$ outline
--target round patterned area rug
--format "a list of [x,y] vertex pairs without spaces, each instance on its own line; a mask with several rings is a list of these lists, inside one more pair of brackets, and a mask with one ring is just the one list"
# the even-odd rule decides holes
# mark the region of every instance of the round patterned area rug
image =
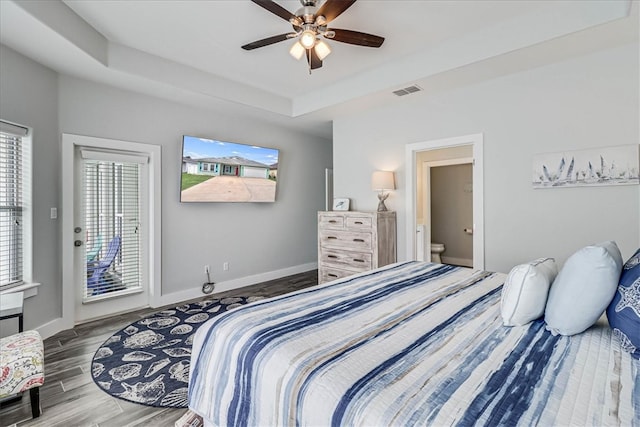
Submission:
[[156,407],[186,408],[188,404],[187,395],[190,359],[193,337],[198,327],[208,320],[224,312],[253,301],[264,299],[255,295],[254,297],[238,297],[207,300],[179,306],[173,309],[164,310],[133,323],[119,331],[106,340],[96,352],[92,361],[92,376],[96,384],[108,394],[128,401]]

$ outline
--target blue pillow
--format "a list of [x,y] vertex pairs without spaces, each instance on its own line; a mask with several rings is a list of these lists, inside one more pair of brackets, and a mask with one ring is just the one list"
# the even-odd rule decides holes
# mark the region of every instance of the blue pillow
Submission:
[[546,329],[551,331],[553,335],[573,335],[581,333],[593,325],[608,307],[615,294],[623,264],[623,260],[615,241],[609,241],[584,247],[570,256],[551,285],[545,310],[545,317]]
[[629,352],[635,359],[640,359],[640,249],[638,249],[634,255],[626,262],[623,268],[615,295],[607,310],[607,317],[610,325],[614,333],[620,340],[623,350]]

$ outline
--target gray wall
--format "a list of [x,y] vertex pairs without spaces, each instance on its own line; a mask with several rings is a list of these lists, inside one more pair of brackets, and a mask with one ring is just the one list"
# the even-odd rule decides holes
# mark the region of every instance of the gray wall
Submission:
[[0,118],[32,128],[34,182],[32,183],[33,213],[33,276],[35,281],[42,283],[36,296],[29,298],[25,301],[25,329],[31,329],[61,316],[61,262],[59,242],[59,231],[60,221],[49,219],[50,208],[60,206],[60,158],[58,128],[58,77],[56,73],[0,44]]
[[462,165],[455,165],[435,167],[431,168],[431,219],[432,231],[431,240],[445,245],[444,257],[458,259],[452,261],[469,260],[468,266],[473,266],[473,236],[466,233],[464,229],[473,227],[473,208],[471,188],[472,182],[472,167],[469,163]]
[[[61,316],[61,263],[59,239],[60,220],[48,220],[49,207],[61,207],[60,133],[69,133],[160,145],[162,149],[162,295],[198,288],[205,280],[203,265],[210,264],[213,281],[222,282],[317,262],[316,211],[324,209],[324,169],[332,166],[332,142],[273,125],[218,111],[191,107],[55,73],[3,46],[1,56],[1,118],[34,127],[35,157],[34,171],[35,219],[34,253],[35,280],[43,282],[38,295],[28,300],[25,310],[26,328],[34,328]],[[182,134],[267,146],[280,149],[277,197],[276,203],[218,203],[184,204],[179,203]],[[223,273],[222,264],[229,261],[229,270]]]
[[388,200],[387,207],[398,211],[398,259],[406,259],[406,206],[405,144],[478,133],[484,133],[485,269],[508,272],[515,264],[543,256],[556,257],[560,263],[583,245],[610,239],[616,240],[625,258],[640,246],[640,186],[573,188],[533,190],[531,183],[532,156],[538,153],[639,143],[639,46],[634,43],[437,94],[420,93],[391,101],[387,107],[355,116],[334,121],[334,193],[351,198],[356,209],[376,210],[376,198],[369,185],[371,172],[377,169],[396,170],[398,188]]
[[[162,145],[162,280],[163,294],[173,293],[200,286],[205,280],[204,265],[211,265],[212,280],[220,282],[317,261],[316,212],[324,207],[324,169],[331,166],[331,143],[279,127],[228,115],[222,112],[194,108],[62,75],[60,81],[60,132]],[[182,139],[183,134],[265,146],[280,149],[276,203],[179,203]],[[222,262],[229,262],[229,271],[222,271]]]

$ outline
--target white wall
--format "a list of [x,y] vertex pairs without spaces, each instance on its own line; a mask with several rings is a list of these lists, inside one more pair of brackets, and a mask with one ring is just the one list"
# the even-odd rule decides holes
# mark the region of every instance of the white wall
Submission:
[[625,258],[640,246],[640,186],[574,188],[533,190],[531,184],[532,155],[539,153],[639,143],[639,45],[634,43],[430,96],[421,93],[396,99],[384,108],[334,122],[334,193],[351,198],[355,209],[376,210],[376,198],[369,185],[371,172],[376,169],[396,170],[398,188],[387,201],[387,207],[398,211],[398,258],[406,259],[406,195],[404,191],[406,181],[404,160],[405,144],[478,133],[484,133],[485,269],[506,272],[515,264],[541,256],[553,256],[563,263],[569,255],[583,245],[609,239],[616,240]]
[[[214,282],[238,284],[269,273],[315,267],[317,260],[317,211],[324,209],[324,170],[332,166],[332,142],[267,123],[220,111],[191,107],[63,75],[58,74],[1,45],[0,118],[34,127],[34,172],[33,181],[35,201],[34,228],[34,279],[43,283],[37,296],[29,299],[25,308],[25,327],[32,329],[62,316],[60,221],[49,219],[49,207],[61,207],[60,140],[61,132],[161,145],[162,149],[162,295],[180,295],[200,288],[205,279],[204,264],[210,265]],[[261,145],[280,149],[276,203],[179,203],[182,134]],[[230,270],[222,272],[222,262],[229,262]]]
[[51,70],[27,58],[0,44],[0,118],[33,128],[33,168],[36,179],[32,187],[33,211],[33,278],[41,284],[37,295],[26,300],[24,322],[25,329],[31,329],[61,316],[61,263],[59,243],[59,220],[50,219],[50,207],[60,207],[60,162],[57,105],[58,105],[57,74]]

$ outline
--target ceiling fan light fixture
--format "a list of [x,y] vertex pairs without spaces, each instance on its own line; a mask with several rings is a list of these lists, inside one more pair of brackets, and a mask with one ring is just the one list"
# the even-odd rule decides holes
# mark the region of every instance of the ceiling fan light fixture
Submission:
[[309,49],[313,48],[316,42],[316,33],[312,30],[306,29],[308,30],[304,30],[300,36],[299,40],[301,44],[305,49]]
[[305,49],[300,42],[301,41],[296,41],[292,46],[289,51],[290,55],[296,59],[299,60],[304,56],[305,50]]
[[240,47],[245,50],[251,50],[267,46],[290,39],[295,39],[289,50],[290,55],[298,60],[305,56],[308,63],[310,72],[323,66],[323,61],[331,52],[331,46],[326,43],[325,39],[353,45],[378,48],[385,41],[383,37],[351,30],[330,28],[326,26],[358,0],[299,0],[302,5],[295,13],[291,13],[285,8],[281,6],[274,0],[250,0],[254,3],[273,14],[289,22],[293,28],[293,32],[276,35],[252,42]]
[[331,52],[329,45],[325,42],[319,39],[315,46],[315,52],[320,60],[321,61],[325,59]]

